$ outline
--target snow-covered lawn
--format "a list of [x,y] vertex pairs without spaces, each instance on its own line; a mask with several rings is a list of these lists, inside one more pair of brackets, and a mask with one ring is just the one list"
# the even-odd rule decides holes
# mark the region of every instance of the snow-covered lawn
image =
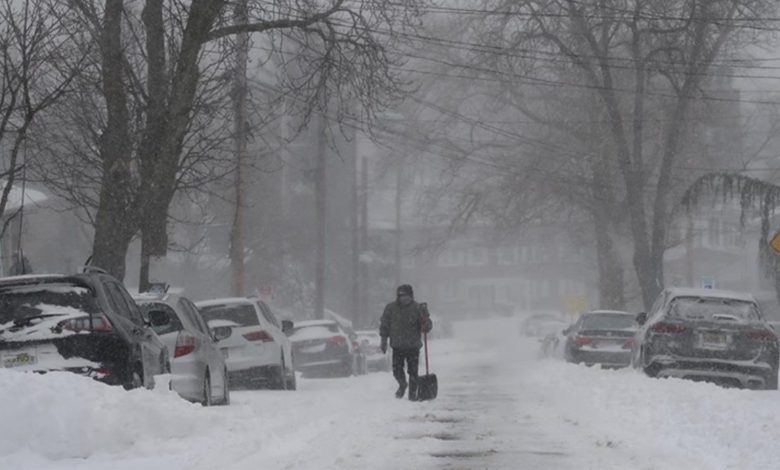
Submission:
[[780,448],[773,442],[780,433],[780,393],[728,390],[711,385],[674,380],[652,380],[632,371],[607,371],[536,359],[537,344],[518,337],[513,319],[456,324],[457,339],[432,343],[432,361],[440,382],[440,398],[433,402],[413,403],[393,399],[394,381],[387,373],[344,379],[299,381],[299,392],[234,392],[231,407],[204,408],[183,401],[170,392],[141,390],[126,392],[68,374],[28,375],[0,369],[0,469],[282,469],[517,468],[758,469],[779,468]]

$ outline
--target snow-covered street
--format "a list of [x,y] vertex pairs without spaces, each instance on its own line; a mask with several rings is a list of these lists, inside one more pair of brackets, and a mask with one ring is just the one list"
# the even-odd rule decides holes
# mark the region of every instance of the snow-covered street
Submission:
[[772,443],[780,428],[780,393],[723,389],[709,384],[670,380],[651,380],[631,370],[607,371],[566,364],[554,359],[537,360],[537,345],[517,337],[516,323],[510,319],[456,324],[456,338],[432,343],[432,363],[440,383],[440,397],[433,402],[413,403],[391,397],[396,386],[390,374],[384,373],[346,379],[301,380],[299,392],[234,392],[232,406],[207,408],[183,402],[170,392],[138,390],[126,393],[70,374],[28,375],[0,369],[0,392],[5,399],[0,404],[0,468],[7,469],[273,469],[320,469],[483,468],[600,469],[621,468],[754,469],[773,468],[780,459],[780,449]]

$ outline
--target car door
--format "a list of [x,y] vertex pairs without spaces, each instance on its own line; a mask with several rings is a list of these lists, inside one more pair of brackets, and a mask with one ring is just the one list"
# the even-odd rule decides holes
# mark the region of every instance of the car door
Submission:
[[261,301],[257,301],[257,305],[261,312],[263,317],[270,326],[269,330],[268,330],[274,339],[274,341],[280,345],[281,351],[284,356],[285,364],[289,370],[293,370],[293,365],[291,347],[291,343],[288,337],[282,330],[281,324],[268,306],[268,305]]
[[110,279],[107,283],[107,288],[111,295],[124,309],[134,326],[133,334],[137,339],[137,343],[140,348],[145,373],[151,375],[157,375],[166,372],[163,368],[164,361],[167,356],[163,354],[164,350],[164,346],[151,328],[146,324],[140,311],[130,295],[127,292],[123,285],[118,282]]
[[213,377],[212,386],[217,395],[221,394],[223,391],[225,365],[223,353],[217,346],[212,334],[208,326],[195,305],[186,298],[182,297],[179,301],[180,308],[184,311],[193,326],[197,331],[198,344],[204,355],[204,359],[207,363]]

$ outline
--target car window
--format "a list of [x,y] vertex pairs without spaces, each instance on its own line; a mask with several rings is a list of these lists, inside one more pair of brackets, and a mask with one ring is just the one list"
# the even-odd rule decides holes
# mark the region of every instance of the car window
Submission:
[[583,329],[592,330],[635,329],[637,326],[634,316],[621,314],[592,314],[584,316],[583,320]]
[[228,320],[243,326],[253,326],[260,325],[257,313],[254,306],[250,304],[220,304],[201,307],[200,311],[204,319],[208,322],[214,320]]
[[258,306],[260,309],[265,319],[273,325],[281,329],[281,326],[278,320],[267,305],[262,302],[257,302]]
[[290,336],[290,340],[297,341],[311,339],[327,338],[341,332],[336,324],[327,324],[325,325],[316,325],[296,327],[294,329]]
[[669,316],[686,320],[725,321],[755,321],[761,318],[755,303],[731,299],[690,297],[677,297],[670,302],[669,311]]
[[114,314],[121,316],[131,321],[135,321],[132,315],[128,310],[120,294],[112,281],[103,285],[106,292],[107,299]]
[[180,308],[188,317],[192,323],[194,327],[203,333],[209,336],[209,329],[202,317],[201,313],[198,310],[188,299],[184,298],[180,298],[178,302]]
[[99,313],[99,308],[91,291],[85,287],[68,284],[46,284],[31,286],[9,286],[0,290],[0,324],[41,315],[77,312],[92,313]]
[[139,325],[144,325],[143,318],[136,304],[123,286],[115,281],[111,281],[108,283],[111,290],[112,288],[117,298],[119,303],[123,304],[130,317],[133,322]]
[[163,335],[169,333],[183,330],[184,326],[176,311],[170,306],[161,302],[147,302],[139,304],[139,308],[143,311],[148,312],[155,310],[159,310],[164,311],[168,314],[169,322],[167,325],[157,326],[153,326],[152,329],[159,335]]

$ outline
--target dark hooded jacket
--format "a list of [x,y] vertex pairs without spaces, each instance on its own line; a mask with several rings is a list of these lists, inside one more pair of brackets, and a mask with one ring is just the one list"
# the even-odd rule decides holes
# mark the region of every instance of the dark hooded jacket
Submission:
[[389,338],[391,348],[403,349],[422,348],[422,343],[421,334],[430,332],[432,328],[432,323],[429,316],[417,302],[413,301],[408,305],[404,307],[397,301],[388,303],[381,318],[380,331],[381,338]]

